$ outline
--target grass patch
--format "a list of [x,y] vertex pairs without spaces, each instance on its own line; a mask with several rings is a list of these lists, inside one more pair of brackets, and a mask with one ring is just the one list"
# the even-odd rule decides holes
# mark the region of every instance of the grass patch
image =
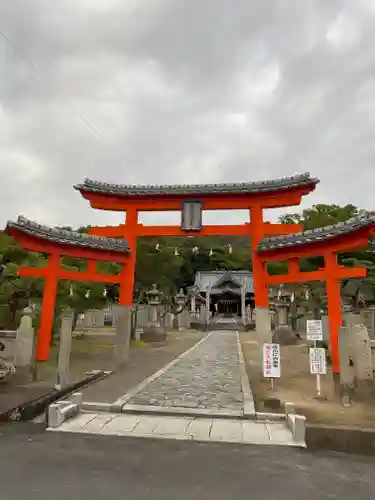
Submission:
[[146,343],[144,341],[138,340],[132,340],[130,344],[131,347],[134,348],[141,348],[146,347]]

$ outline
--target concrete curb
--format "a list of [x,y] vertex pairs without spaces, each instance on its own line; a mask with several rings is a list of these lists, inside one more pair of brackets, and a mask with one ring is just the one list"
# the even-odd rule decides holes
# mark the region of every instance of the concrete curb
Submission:
[[47,427],[54,429],[59,427],[67,420],[76,416],[82,412],[111,412],[111,405],[106,403],[83,403],[83,393],[79,392],[71,394],[69,400],[61,400],[52,404],[48,407],[47,420]]
[[102,372],[94,370],[91,375],[79,381],[72,384],[61,390],[55,389],[50,390],[43,395],[33,400],[27,401],[8,410],[0,414],[0,422],[25,421],[29,421],[45,411],[50,404],[65,397],[80,388],[82,388],[107,376],[112,372]]
[[255,419],[261,421],[286,421],[286,414],[280,413],[270,413],[260,412],[256,412],[255,415]]
[[346,426],[338,426],[319,424],[308,424],[306,427],[306,441],[308,450],[320,450],[340,452],[350,454],[354,454],[366,456],[375,456],[375,429]]
[[82,402],[80,409],[85,412],[110,412],[119,413],[116,409],[112,403],[96,402]]
[[[66,401],[60,401],[50,405],[48,408],[47,425],[48,428],[57,428],[62,425],[65,421],[78,415],[79,413],[79,404]],[[75,393],[75,397],[79,394],[82,398],[82,393]]]
[[222,410],[224,411],[199,408],[175,407],[147,406],[148,405],[125,405],[121,411],[122,413],[139,414],[165,415],[176,416],[180,416],[185,415],[190,417],[193,416],[207,418],[221,418],[225,419],[236,418],[244,418],[243,413],[238,411]]
[[306,448],[306,417],[302,415],[295,414],[294,404],[290,403],[285,403],[286,419],[286,424],[292,433],[294,442],[298,446],[302,446],[300,447]]
[[112,405],[112,411],[116,412],[120,412],[126,403],[139,392],[144,389],[147,385],[163,375],[166,371],[201,345],[212,333],[209,334],[192,346],[192,347],[185,351],[162,368],[146,379],[129,391],[124,395],[117,399]]
[[247,418],[256,418],[255,408],[253,394],[251,390],[250,384],[246,369],[242,348],[238,331],[236,331],[239,366],[241,379],[241,387],[243,395],[243,415]]

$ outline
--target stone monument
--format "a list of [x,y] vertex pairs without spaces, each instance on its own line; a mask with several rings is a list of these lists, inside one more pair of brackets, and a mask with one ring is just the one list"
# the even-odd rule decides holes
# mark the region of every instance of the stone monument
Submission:
[[26,307],[23,311],[19,327],[16,334],[15,364],[18,373],[24,374],[26,377],[33,375],[35,368],[35,333],[32,324],[32,308]]
[[72,332],[73,318],[73,313],[71,310],[67,310],[67,311],[63,313],[61,320],[60,337],[60,342],[58,360],[58,368],[57,377],[56,388],[60,390],[65,389],[69,384],[70,355],[71,355]]

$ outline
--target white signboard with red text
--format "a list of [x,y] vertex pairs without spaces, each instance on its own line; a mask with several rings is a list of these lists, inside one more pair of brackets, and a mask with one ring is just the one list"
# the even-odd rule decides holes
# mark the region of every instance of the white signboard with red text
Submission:
[[280,378],[281,374],[280,359],[280,345],[272,343],[263,344],[263,376],[267,378]]

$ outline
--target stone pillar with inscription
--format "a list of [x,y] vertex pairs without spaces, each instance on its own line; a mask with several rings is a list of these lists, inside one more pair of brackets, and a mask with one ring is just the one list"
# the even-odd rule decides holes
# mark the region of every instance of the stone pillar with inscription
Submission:
[[63,313],[61,320],[60,339],[58,362],[57,378],[56,387],[57,389],[61,390],[65,388],[69,385],[70,359],[71,351],[72,337],[73,315],[73,311],[68,310]]

